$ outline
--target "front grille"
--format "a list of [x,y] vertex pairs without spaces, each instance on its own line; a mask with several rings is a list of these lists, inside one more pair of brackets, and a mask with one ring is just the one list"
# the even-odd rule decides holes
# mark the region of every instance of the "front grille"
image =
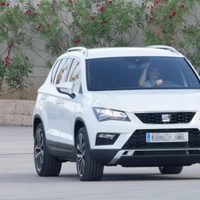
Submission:
[[[128,140],[123,147],[123,149],[161,149],[180,148],[200,148],[200,131],[197,129],[154,129],[150,130],[136,130]],[[159,133],[166,132],[188,132],[189,134],[189,141],[187,142],[181,142],[163,143],[146,143],[146,133],[148,132],[155,132]]]
[[135,113],[135,114],[143,123],[150,124],[166,124],[183,123],[189,123],[191,121],[195,114],[195,112],[170,112],[168,113]]

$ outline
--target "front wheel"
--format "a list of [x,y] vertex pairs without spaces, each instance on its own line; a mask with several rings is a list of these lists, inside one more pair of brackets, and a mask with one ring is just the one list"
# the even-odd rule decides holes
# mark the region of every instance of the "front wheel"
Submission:
[[76,138],[76,160],[77,172],[79,176],[81,181],[94,181],[99,180],[102,178],[103,174],[103,170],[104,166],[93,158],[90,151],[90,147],[88,137],[86,127],[85,129],[84,127],[79,130],[77,135]]
[[180,174],[182,172],[183,168],[183,166],[167,166],[163,167],[164,166],[160,167],[159,166],[159,170],[161,174]]

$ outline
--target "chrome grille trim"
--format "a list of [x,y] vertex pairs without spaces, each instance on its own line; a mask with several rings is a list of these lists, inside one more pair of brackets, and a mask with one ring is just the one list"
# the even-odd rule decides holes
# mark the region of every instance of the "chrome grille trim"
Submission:
[[[142,122],[146,124],[167,124],[184,123],[189,123],[193,118],[195,114],[195,112],[163,112],[161,113],[134,113],[138,119]],[[167,116],[167,120],[166,118]]]

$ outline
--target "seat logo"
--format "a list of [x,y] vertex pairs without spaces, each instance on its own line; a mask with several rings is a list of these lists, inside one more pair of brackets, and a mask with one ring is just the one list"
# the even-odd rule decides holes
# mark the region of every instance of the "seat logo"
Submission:
[[171,120],[171,115],[169,114],[163,114],[161,115],[162,119],[162,122],[167,123],[165,122],[170,122]]

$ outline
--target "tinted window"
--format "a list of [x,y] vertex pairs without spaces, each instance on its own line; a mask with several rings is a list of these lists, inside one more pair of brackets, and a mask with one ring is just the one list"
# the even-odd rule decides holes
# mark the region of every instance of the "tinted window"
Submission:
[[68,58],[66,63],[65,63],[63,67],[64,69],[61,80],[59,81],[62,82],[66,82],[68,77],[69,73],[73,60],[74,59]]
[[74,82],[74,90],[75,92],[79,92],[80,90],[80,63],[79,61],[75,59],[73,62],[72,66],[69,73],[67,81],[72,82]]
[[53,83],[55,79],[56,74],[58,70],[58,68],[60,64],[61,60],[60,60],[56,62],[53,67],[51,77],[51,82]]
[[116,58],[109,58],[93,59],[87,60],[86,67],[87,75],[87,79],[88,89],[93,91],[98,90],[117,90],[140,89],[152,89],[168,88],[172,89],[193,88],[199,88],[200,83],[197,77],[192,69],[189,65],[184,58],[166,57],[118,57]]
[[61,62],[57,71],[58,71],[57,74],[56,79],[54,83],[57,84],[61,83],[59,82],[63,82],[67,81],[68,76],[70,68],[72,64],[73,59],[71,58],[67,58],[69,59],[63,59]]
[[65,66],[67,66],[65,64],[67,63],[67,59],[63,59],[60,64],[57,75],[56,74],[56,79],[54,83],[57,84],[59,84],[60,83],[65,70]]

